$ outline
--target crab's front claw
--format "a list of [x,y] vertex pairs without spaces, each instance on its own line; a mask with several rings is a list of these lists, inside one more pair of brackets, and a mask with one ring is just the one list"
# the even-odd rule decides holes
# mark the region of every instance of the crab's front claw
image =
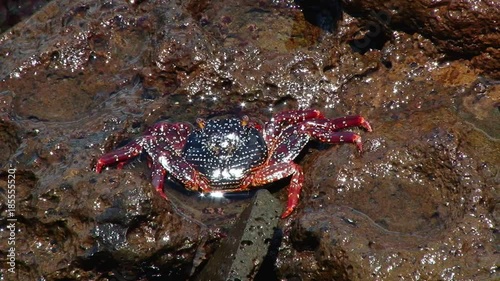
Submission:
[[281,215],[281,219],[284,219],[291,215],[291,214],[295,209],[295,207],[287,207],[283,212]]
[[362,143],[361,136],[357,135],[358,134],[353,134],[352,139],[353,139],[352,141],[356,146],[358,150],[360,153],[363,152],[363,147]]
[[102,158],[99,158],[96,164],[96,171],[97,173],[101,173],[103,168],[106,166],[105,161],[103,160],[100,159]]
[[204,193],[208,193],[212,190],[207,182],[195,169],[189,178],[191,179],[189,181],[184,183],[186,189],[193,191],[198,191]]
[[164,182],[167,171],[164,168],[159,162],[151,162],[150,164],[152,171],[151,173],[152,183],[155,188],[162,198],[167,199],[167,197],[163,190],[164,186]]
[[108,166],[118,163],[118,167],[119,169],[123,167],[123,166],[130,157],[129,155],[121,154],[120,155],[119,151],[114,151],[116,152],[112,152],[105,154],[98,159],[96,165],[96,171],[97,173],[101,173],[102,169]]
[[373,131],[371,126],[368,121],[365,120],[367,119],[363,118],[365,117],[359,116],[360,120],[360,126],[367,130],[368,132],[372,132]]
[[128,161],[138,156],[142,152],[142,148],[140,144],[136,141],[110,152],[103,155],[97,160],[96,169],[96,173],[100,173],[104,167],[109,166],[114,164],[118,164],[118,168],[122,168]]

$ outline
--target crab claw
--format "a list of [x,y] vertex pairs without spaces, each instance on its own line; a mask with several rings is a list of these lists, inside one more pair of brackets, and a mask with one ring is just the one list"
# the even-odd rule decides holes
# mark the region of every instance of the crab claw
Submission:
[[363,146],[361,138],[362,137],[358,135],[354,135],[353,137],[353,141],[357,147],[358,151],[361,152],[363,151]]
[[369,124],[364,117],[360,116],[360,122],[359,122],[361,127],[365,128],[368,132],[372,132],[372,128],[370,124]]

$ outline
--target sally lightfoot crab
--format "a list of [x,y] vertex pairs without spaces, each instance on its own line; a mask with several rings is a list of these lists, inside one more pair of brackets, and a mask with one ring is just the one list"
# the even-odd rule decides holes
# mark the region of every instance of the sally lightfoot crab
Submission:
[[218,192],[222,193],[242,191],[257,187],[291,176],[291,180],[288,190],[288,200],[286,208],[282,214],[282,218],[289,216],[297,206],[304,178],[302,168],[293,161],[299,154],[309,140],[314,139],[321,142],[334,144],[346,142],[356,144],[359,151],[362,150],[361,136],[352,132],[338,131],[344,128],[357,126],[362,127],[368,131],[372,130],[370,125],[362,116],[349,116],[332,119],[325,118],[319,110],[297,110],[278,113],[262,126],[258,122],[250,121],[248,117],[204,120],[197,119],[197,129],[188,123],[177,123],[159,122],[147,130],[143,136],[138,138],[127,145],[105,154],[98,159],[95,170],[100,173],[104,167],[115,164],[120,168],[131,159],[138,156],[144,151],[148,154],[152,171],[152,183],[163,198],[167,198],[163,191],[164,179],[167,174],[178,180],[187,189],[204,193]]

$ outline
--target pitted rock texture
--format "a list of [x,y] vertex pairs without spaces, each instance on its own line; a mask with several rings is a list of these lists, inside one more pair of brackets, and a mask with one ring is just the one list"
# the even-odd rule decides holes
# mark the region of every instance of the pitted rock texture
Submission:
[[485,74],[500,79],[500,30],[499,26],[500,20],[500,3],[496,1],[475,0],[459,1],[429,1],[425,0],[409,1],[401,1],[397,0],[387,1],[370,0],[366,1],[348,0],[342,2],[346,12],[355,15],[362,14],[364,23],[360,33],[367,37],[364,41],[371,38],[374,42],[378,38],[387,37],[387,32],[391,32],[391,29],[399,30],[411,33],[418,33],[433,41],[442,52],[456,59],[463,58],[472,58],[473,64]]
[[[119,169],[112,167],[97,175],[94,164],[98,156],[130,141],[158,120],[195,122],[196,118],[247,114],[254,120],[266,120],[277,111],[301,108],[319,108],[328,118],[359,113],[372,123],[373,133],[361,132],[365,152],[359,154],[353,145],[330,146],[312,142],[296,161],[303,167],[305,180],[299,205],[291,217],[280,221],[276,232],[283,233],[273,254],[263,260],[263,271],[251,276],[281,280],[392,280],[396,278],[428,280],[498,280],[498,256],[500,123],[498,69],[498,3],[494,1],[396,2],[346,1],[342,2],[268,1],[128,1],[52,0],[36,13],[0,34],[0,229],[0,256],[8,256],[9,215],[16,219],[15,273],[9,272],[7,263],[0,270],[4,280],[195,280],[250,201],[252,196],[216,201],[185,192],[176,182],[167,182],[168,202],[160,198],[151,184],[150,171],[143,157]],[[287,179],[267,187],[278,202],[287,202]],[[15,212],[8,205],[9,190],[15,190]],[[9,188],[9,168],[15,168],[15,187]],[[391,17],[389,21],[373,18],[382,11]]]

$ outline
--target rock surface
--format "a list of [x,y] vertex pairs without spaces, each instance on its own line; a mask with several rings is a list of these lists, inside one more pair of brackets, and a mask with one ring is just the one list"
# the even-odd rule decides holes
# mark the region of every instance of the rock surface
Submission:
[[[101,154],[128,142],[158,120],[194,122],[197,117],[247,114],[254,119],[266,120],[276,111],[300,108],[318,108],[329,117],[360,113],[372,123],[373,133],[362,132],[364,152],[359,154],[353,145],[329,146],[312,142],[297,161],[304,168],[305,182],[299,206],[289,218],[279,221],[279,247],[263,261],[264,270],[256,274],[254,280],[395,280],[497,280],[499,235],[500,97],[498,46],[498,3],[494,1],[427,2],[423,1],[343,1],[341,5],[332,1],[127,1],[53,0],[36,13],[0,35],[0,224],[0,254],[7,262],[13,246],[15,255],[14,269],[6,262],[0,270],[1,280],[196,280],[251,200],[251,196],[215,201],[185,192],[173,183],[166,184],[170,203],[160,198],[152,186],[146,161],[137,160],[121,169],[110,168],[97,175],[94,162]],[[286,179],[268,187],[274,197],[282,203],[286,202]],[[15,190],[15,207],[7,200]]]
[[347,0],[342,2],[347,12],[353,14],[362,14],[365,18],[360,33],[364,35],[363,43],[368,39],[375,39],[383,37],[390,39],[387,34],[393,29],[405,31],[411,33],[418,33],[433,41],[440,50],[454,59],[465,58],[472,59],[472,63],[485,74],[500,79],[500,2],[496,1],[469,0],[461,1],[430,1],[426,0],[406,1],[394,0],[390,1],[374,0]]

